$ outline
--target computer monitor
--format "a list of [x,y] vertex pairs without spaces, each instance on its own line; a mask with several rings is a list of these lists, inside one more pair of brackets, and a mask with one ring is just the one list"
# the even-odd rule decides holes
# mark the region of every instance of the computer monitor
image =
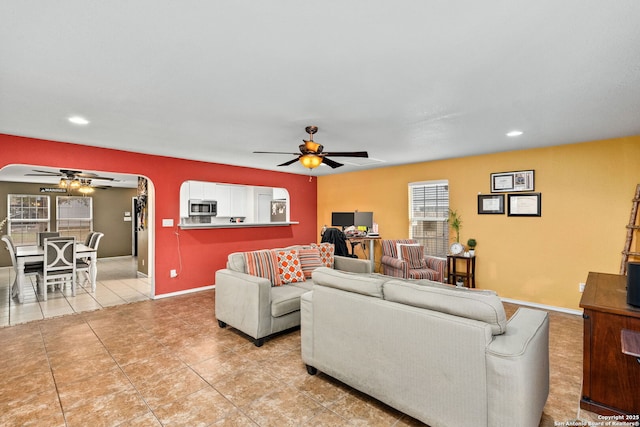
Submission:
[[366,229],[370,229],[373,228],[373,212],[355,212],[354,215],[354,224],[356,227],[363,226],[368,228]]
[[354,212],[332,212],[332,218],[331,225],[334,226],[346,227],[354,225],[355,221]]

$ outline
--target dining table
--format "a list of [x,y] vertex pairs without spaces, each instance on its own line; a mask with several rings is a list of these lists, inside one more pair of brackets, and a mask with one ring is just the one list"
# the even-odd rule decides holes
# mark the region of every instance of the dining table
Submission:
[[[16,246],[15,250],[17,273],[17,277],[12,290],[12,296],[17,296],[19,302],[24,303],[24,286],[26,279],[24,273],[25,265],[28,263],[44,262],[44,246],[25,245],[23,246]],[[76,243],[76,259],[90,259],[89,273],[91,285],[91,291],[95,292],[96,288],[97,268],[97,250],[82,243]]]

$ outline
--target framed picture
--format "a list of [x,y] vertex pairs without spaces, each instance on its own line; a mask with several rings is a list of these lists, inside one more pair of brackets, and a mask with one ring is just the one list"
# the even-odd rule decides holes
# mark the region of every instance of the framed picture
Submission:
[[535,188],[534,183],[534,170],[527,170],[523,171],[493,173],[491,175],[491,193],[504,192],[517,192],[534,191]]
[[491,195],[478,195],[478,214],[504,214],[504,194],[493,194]]
[[529,193],[527,194],[508,194],[508,216],[541,216],[541,193]]

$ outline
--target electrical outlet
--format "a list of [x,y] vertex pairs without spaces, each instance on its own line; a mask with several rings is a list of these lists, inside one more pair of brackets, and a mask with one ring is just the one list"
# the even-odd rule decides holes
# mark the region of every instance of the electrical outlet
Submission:
[[585,284],[586,283],[581,283],[583,282],[579,283],[579,292],[582,292],[580,293],[584,292]]
[[170,270],[170,277],[173,278],[177,277],[177,271],[175,269],[171,269],[173,270]]

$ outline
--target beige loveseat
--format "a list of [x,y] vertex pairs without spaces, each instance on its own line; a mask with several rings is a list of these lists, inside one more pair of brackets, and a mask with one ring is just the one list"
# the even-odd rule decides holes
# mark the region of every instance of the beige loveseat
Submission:
[[[249,274],[249,269],[246,262],[248,256],[254,252],[304,250],[308,252],[313,249],[310,244],[280,249],[246,252],[238,252],[228,255],[227,268],[218,270],[215,275],[215,314],[220,327],[232,326],[253,338],[256,346],[263,345],[265,337],[300,325],[300,296],[313,288],[313,280],[309,277],[302,281],[275,286],[274,280]],[[362,273],[371,273],[371,263],[367,260],[338,256],[332,256],[332,265],[334,269]],[[329,244],[322,244],[323,247],[333,246]],[[331,262],[323,257],[322,262]]]
[[494,292],[464,289],[425,280],[412,281],[377,275],[356,275],[320,268],[313,272],[314,289],[302,296],[301,344],[303,360],[310,374],[321,371],[433,427],[445,426],[466,427],[531,427],[538,426],[549,391],[548,314],[544,311],[521,308],[507,321],[502,303]]

